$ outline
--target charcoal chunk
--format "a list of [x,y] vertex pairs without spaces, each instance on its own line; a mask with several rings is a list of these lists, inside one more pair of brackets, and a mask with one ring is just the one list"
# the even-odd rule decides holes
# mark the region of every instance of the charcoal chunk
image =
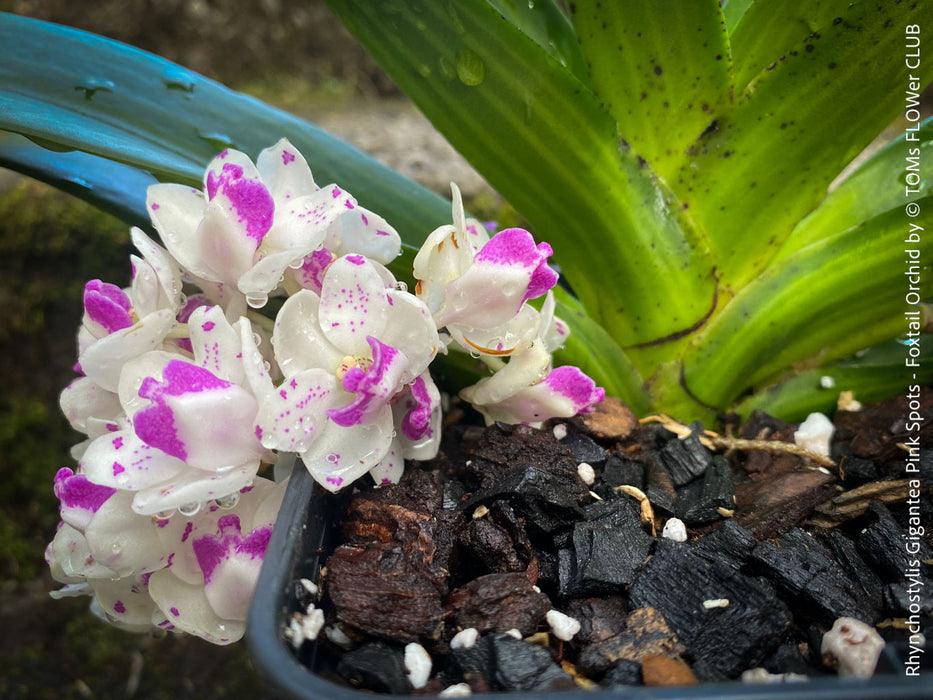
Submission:
[[627,495],[623,494],[610,500],[597,501],[586,506],[584,510],[585,519],[590,522],[599,523],[606,526],[622,527],[633,529],[642,529],[639,506],[638,501]]
[[[562,530],[569,529],[574,521],[583,519],[583,511],[567,486],[567,481],[558,477],[531,464],[521,464],[491,477],[488,484],[473,495],[464,506],[465,510],[470,511],[480,504],[486,504],[502,499],[507,500],[514,510],[526,519],[530,536],[540,536],[551,537]],[[574,471],[574,482],[579,481]]]
[[450,658],[451,676],[460,676],[470,687],[474,693],[488,693],[495,688],[492,642],[493,635],[483,635],[470,647],[451,648]]
[[839,466],[840,476],[847,486],[857,486],[861,484],[878,480],[882,476],[876,463],[870,460],[855,456],[849,455],[842,458],[839,462]]
[[584,646],[580,654],[577,665],[582,671],[592,674],[600,674],[616,663],[621,660],[641,661],[645,655],[664,655],[674,657],[683,653],[684,649],[662,615],[654,608],[641,608],[631,612],[626,619],[625,627],[616,634],[593,642]]
[[466,571],[489,573],[501,573],[523,571],[526,566],[516,552],[508,532],[488,518],[472,519],[462,533],[460,538],[462,559],[460,565]]
[[929,547],[921,540],[916,541],[919,549],[916,553],[909,553],[904,545],[905,533],[886,507],[878,501],[872,501],[869,506],[869,516],[874,522],[864,528],[857,539],[857,547],[860,553],[867,562],[873,565],[886,582],[895,583],[902,581],[915,560],[928,560],[933,558]]
[[695,545],[695,552],[709,560],[719,560],[728,563],[739,570],[746,562],[757,543],[750,533],[733,520],[725,520],[717,530],[698,540]]
[[908,617],[916,615],[919,607],[919,613],[925,616],[933,616],[933,581],[919,573],[914,573],[903,583],[888,584],[883,591],[883,599],[885,609],[890,615]]
[[715,456],[701,478],[678,490],[677,507],[680,517],[687,525],[698,525],[722,518],[718,510],[722,508],[731,510],[735,507],[733,482],[730,467],[727,460],[720,456]]
[[497,635],[492,638],[492,649],[495,678],[502,690],[521,692],[570,690],[576,688],[573,679],[555,663],[549,651],[545,647],[516,639],[508,635]]
[[648,555],[653,541],[641,528],[640,523],[616,526],[595,522],[581,522],[574,525],[572,546],[569,554],[562,554],[561,563],[569,559],[570,565],[559,568],[562,595],[572,594],[587,595],[618,592],[631,584],[637,571]]
[[712,463],[713,457],[712,453],[700,443],[698,434],[694,432],[685,439],[671,439],[656,454],[656,458],[669,474],[674,486],[682,486],[702,475]]
[[595,467],[603,464],[607,459],[607,451],[588,436],[576,431],[572,431],[560,442],[566,447],[570,449],[576,462],[585,462],[590,464]]
[[[777,646],[791,619],[790,611],[769,587],[737,571],[729,563],[708,560],[693,552],[688,545],[659,540],[655,553],[638,575],[630,591],[630,607],[654,607],[661,613],[687,650],[687,657],[695,660],[694,670],[698,676],[710,680],[734,678],[747,668],[757,665]],[[702,603],[711,599],[729,599],[729,606],[708,609]]]
[[539,469],[556,477],[565,477],[568,485],[579,482],[577,471],[578,462],[574,457],[570,448],[557,440],[551,430],[539,430],[528,426],[496,424],[487,428],[474,449],[469,470],[481,479],[480,487],[486,488],[489,484],[489,479],[495,481],[504,470],[520,464],[533,464]]
[[645,486],[643,490],[655,510],[667,515],[674,515],[676,511],[675,506],[677,495],[669,473],[660,463],[657,459],[651,459],[647,465],[645,475]]
[[752,552],[751,561],[763,570],[765,576],[776,584],[794,606],[798,615],[809,616],[822,624],[831,626],[838,617],[853,617],[869,623],[874,622],[871,610],[857,584],[849,578],[827,548],[811,535],[796,528],[777,538],[776,543],[763,542]]
[[604,597],[576,598],[569,603],[568,614],[581,623],[581,629],[574,638],[575,643],[583,645],[594,644],[614,636],[618,634],[624,630],[629,612],[626,599],[621,596],[608,596]]
[[455,621],[455,625],[464,628],[474,627],[481,633],[492,631],[504,632],[514,628],[519,630],[523,635],[529,635],[535,631],[538,624],[552,606],[548,597],[535,589],[523,573],[504,573],[481,576],[451,592],[447,599],[446,608]]
[[872,610],[880,610],[882,602],[882,592],[884,585],[881,579],[859,554],[855,542],[835,528],[829,535],[826,541],[836,560],[845,572],[850,580],[854,582],[863,593],[865,597],[859,596]]
[[411,692],[411,687],[407,677],[404,665],[404,656],[402,650],[381,642],[372,642],[343,654],[337,666],[337,671],[350,685],[372,691],[383,692],[394,694],[406,694]]
[[607,671],[603,679],[603,686],[609,688],[613,688],[621,686],[632,686],[641,685],[642,681],[641,670],[641,663],[627,659],[620,659]]
[[[625,485],[635,486],[640,489],[644,489],[645,483],[645,464],[620,455],[610,455],[607,459],[602,472],[602,481],[608,493],[616,486]],[[600,493],[603,497],[607,497],[607,493]]]

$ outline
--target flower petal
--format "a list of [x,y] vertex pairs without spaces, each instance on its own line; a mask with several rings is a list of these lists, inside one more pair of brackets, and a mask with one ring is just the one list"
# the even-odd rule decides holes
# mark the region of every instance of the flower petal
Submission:
[[113,578],[118,575],[110,568],[96,560],[91,553],[87,540],[81,531],[67,524],[62,524],[46,551],[46,559],[49,564],[53,577],[60,582],[68,583],[89,578]]
[[392,442],[386,455],[369,472],[377,485],[392,483],[397,483],[404,472],[404,462],[402,446],[400,441],[396,437]]
[[60,512],[62,520],[72,526],[84,531],[93,517],[105,502],[117,492],[114,488],[93,483],[83,474],[75,474],[71,469],[61,468],[54,478],[54,492],[60,503]]
[[386,327],[390,308],[385,281],[375,265],[359,255],[349,255],[338,259],[331,265],[324,279],[320,308],[320,322],[323,332],[331,344],[347,355],[367,355],[369,351],[367,336],[380,337]]
[[251,240],[254,251],[272,226],[275,208],[274,200],[263,182],[257,169],[246,155],[233,149],[227,149],[213,159],[205,174],[205,189],[210,203],[219,205],[236,228],[239,234]]
[[178,184],[157,184],[149,187],[147,191],[147,205],[152,223],[169,252],[183,267],[197,274],[196,270],[201,267],[199,250],[196,239],[196,234],[204,216],[206,203],[203,193],[196,189]]
[[132,430],[121,430],[97,438],[88,447],[82,457],[79,467],[82,473],[93,483],[112,488],[130,491],[137,491],[155,486],[175,477],[186,469],[184,462],[144,443]]
[[91,417],[106,420],[114,420],[122,411],[118,396],[113,392],[105,390],[88,377],[79,377],[71,382],[62,392],[59,399],[60,408],[72,427],[79,432],[87,433],[87,422]]
[[138,264],[134,269],[132,296],[137,315],[144,316],[159,308],[177,309],[180,305],[182,290],[181,271],[179,265],[162,246],[155,243],[138,228],[134,227],[131,230],[131,239],[134,245],[142,253],[142,264]]
[[106,616],[108,621],[124,629],[132,629],[145,632],[150,628],[152,614],[156,606],[149,595],[147,587],[138,576],[128,576],[123,578],[112,580],[94,580],[91,585],[94,597],[101,610]]
[[309,290],[302,290],[292,296],[284,303],[277,316],[273,336],[277,361],[285,377],[292,377],[304,370],[318,368],[324,369],[331,373],[335,371],[345,354],[333,346],[322,330],[320,315],[321,299]]
[[217,472],[188,468],[162,485],[138,491],[135,495],[132,507],[134,512],[145,515],[152,515],[172,510],[193,503],[199,503],[228,496],[250,485],[255,477],[260,464],[257,460],[247,464]]
[[151,376],[140,384],[139,395],[152,401],[151,405],[134,415],[133,424],[137,435],[145,442],[199,469],[214,470],[235,466],[264,456],[265,452],[251,431],[259,406],[254,396],[240,386],[221,379],[202,367],[180,360],[171,360],[164,368],[162,382]]
[[390,447],[393,436],[392,412],[387,407],[371,423],[346,428],[329,421],[324,424],[318,437],[312,444],[310,449],[300,455],[306,467],[316,481],[330,491],[335,492],[348,485],[367,472],[385,457]]
[[401,240],[396,230],[390,226],[386,220],[377,214],[357,205],[354,210],[345,210],[339,218],[328,227],[325,246],[339,257],[348,254],[359,254],[385,265],[395,259],[401,253]]
[[388,409],[390,399],[412,378],[409,369],[409,362],[404,353],[370,336],[366,339],[371,348],[372,365],[365,371],[359,367],[354,367],[348,370],[342,380],[344,389],[354,395],[353,400],[344,406],[328,410],[327,415],[331,420],[343,427],[350,427],[370,422],[378,414]]
[[320,432],[328,410],[335,408],[346,399],[346,394],[338,390],[336,377],[327,371],[315,368],[303,371],[287,379],[263,401],[256,419],[255,433],[265,448],[289,452],[304,452],[309,448]]
[[440,393],[428,372],[425,372],[411,383],[409,392],[403,394],[393,405],[393,414],[396,431],[402,447],[403,458],[422,460],[431,459],[437,454],[441,432],[441,412]]
[[199,637],[216,644],[228,644],[239,640],[245,632],[245,621],[224,620],[215,613],[208,600],[203,586],[186,583],[175,576],[169,568],[153,574],[149,581],[149,592],[153,599],[174,627],[180,630]]
[[[222,308],[218,306],[200,306],[193,311],[188,321],[189,334],[196,363],[220,379],[236,384],[241,384],[245,381],[239,329],[234,329],[227,321]],[[249,323],[244,318],[243,323]]]
[[134,325],[111,334],[90,345],[79,357],[79,362],[85,374],[104,389],[116,393],[123,366],[130,360],[159,347],[167,334],[175,324],[174,313],[167,309],[162,309],[146,316]]
[[156,571],[166,566],[168,562],[168,553],[158,537],[157,528],[151,518],[134,513],[130,506],[133,499],[133,494],[119,492],[104,503],[92,519],[85,532],[90,551],[96,560],[113,570],[121,577]]
[[318,190],[305,157],[284,137],[274,146],[263,150],[257,158],[256,167],[262,179],[277,203],[310,194]]

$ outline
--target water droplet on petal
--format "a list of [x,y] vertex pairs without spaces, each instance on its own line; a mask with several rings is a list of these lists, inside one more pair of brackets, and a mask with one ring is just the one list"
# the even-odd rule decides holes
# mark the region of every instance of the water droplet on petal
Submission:
[[168,510],[162,511],[155,513],[152,517],[156,520],[160,521],[164,521],[170,519],[174,515],[175,511],[173,508]]
[[481,84],[485,77],[485,67],[481,59],[476,53],[469,49],[464,48],[458,51],[457,56],[456,72],[458,77],[462,83],[468,86],[477,86]]
[[193,502],[184,504],[178,507],[178,513],[186,517],[192,517],[198,513],[201,509],[203,504],[200,502]]
[[215,502],[218,507],[225,509],[229,509],[235,507],[239,500],[240,496],[239,492],[235,492],[226,496],[216,499]]
[[408,290],[408,286],[406,282],[402,281],[398,281],[395,286],[395,289],[402,292],[407,292]]
[[254,343],[258,348],[262,343],[262,339],[259,333],[255,331],[252,335]]
[[249,306],[253,308],[261,308],[267,303],[268,299],[268,295],[264,294],[246,294],[246,301]]

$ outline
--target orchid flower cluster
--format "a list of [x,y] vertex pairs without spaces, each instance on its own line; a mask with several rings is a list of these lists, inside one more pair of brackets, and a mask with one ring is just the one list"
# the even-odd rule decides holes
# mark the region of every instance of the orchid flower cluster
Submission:
[[[172,183],[150,186],[146,205],[164,248],[133,228],[132,283],[125,289],[96,279],[85,286],[83,320],[78,333],[78,378],[62,393],[61,407],[73,427],[88,437],[73,449],[77,470],[63,469],[54,478],[63,521],[46,553],[54,577],[66,585],[52,595],[92,595],[92,609],[111,623],[130,630],[175,629],[224,645],[242,637],[248,607],[295,455],[320,485],[333,493],[367,474],[378,484],[398,481],[406,460],[431,459],[439,449],[442,397],[428,369],[438,352],[465,351],[484,362],[491,374],[460,393],[490,421],[537,423],[588,411],[605,393],[576,367],[552,367],[551,353],[567,339],[568,327],[554,315],[555,271],[546,264],[552,249],[520,228],[506,229],[491,236],[483,224],[465,217],[459,191],[453,186],[453,223],[431,232],[414,261],[414,294],[385,267],[402,251],[398,232],[336,185],[318,187],[303,156],[285,139],[252,161],[241,152],[226,149],[208,165],[202,190]],[[544,296],[539,310],[527,302]]]

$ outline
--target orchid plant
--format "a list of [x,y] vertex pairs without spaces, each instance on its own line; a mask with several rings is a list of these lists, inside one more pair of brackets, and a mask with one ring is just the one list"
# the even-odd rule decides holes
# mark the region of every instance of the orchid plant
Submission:
[[[392,481],[406,458],[428,457],[436,446],[439,393],[427,369],[433,361],[468,378],[459,393],[489,419],[532,423],[586,409],[608,391],[640,412],[667,412],[687,421],[763,409],[790,421],[833,406],[841,388],[864,400],[883,399],[933,375],[926,357],[906,369],[904,344],[926,342],[932,238],[924,232],[931,208],[930,123],[919,120],[919,94],[930,81],[933,62],[905,63],[905,36],[933,20],[930,3],[762,0],[636,0],[616,3],[494,0],[378,2],[327,0],[329,6],[439,129],[551,245],[518,228],[490,234],[466,215],[455,188],[452,205],[314,127],[159,58],[89,34],[9,15],[0,20],[0,163],[51,182],[159,235],[165,248],[136,230],[135,280],[127,291],[99,281],[87,286],[79,362],[83,375],[62,397],[66,414],[89,437],[78,473],[59,475],[62,497],[64,526],[52,550],[56,571],[87,580],[101,608],[114,615],[114,588],[78,561],[85,550],[108,581],[115,575],[159,621],[185,628],[158,600],[178,560],[188,563],[173,573],[189,592],[203,635],[230,640],[236,605],[207,591],[221,570],[245,583],[271,508],[241,495],[230,516],[215,516],[258,480],[261,465],[298,453],[325,488],[336,489],[365,473]],[[96,530],[127,530],[113,518],[133,516],[159,530],[133,566],[107,559]],[[841,171],[902,111],[908,130],[839,178]],[[186,517],[204,544],[189,551],[190,533],[169,537]],[[905,270],[917,279],[908,316],[905,320]],[[555,285],[552,251],[572,292]],[[300,154],[307,156],[318,179],[338,184],[318,188]],[[269,297],[288,296],[274,314]],[[160,530],[158,513],[176,512]]]
[[[164,248],[135,227],[130,235],[141,256],[132,256],[132,281],[127,290],[97,279],[87,283],[78,341],[78,378],[63,392],[60,405],[73,427],[88,437],[74,449],[78,470],[63,468],[54,479],[63,522],[46,554],[54,577],[67,585],[55,595],[92,595],[92,608],[105,619],[130,630],[157,628],[191,633],[221,645],[243,636],[247,611],[289,473],[297,455],[322,488],[335,492],[368,474],[378,485],[399,480],[406,460],[434,458],[441,436],[441,395],[428,369],[438,353],[459,351],[483,359],[492,373],[461,393],[490,420],[535,424],[584,412],[604,398],[604,391],[576,367],[553,367],[551,353],[568,335],[568,327],[554,315],[553,289],[559,276],[547,263],[552,248],[521,229],[506,229],[491,236],[478,221],[466,219],[455,184],[452,224],[431,232],[415,260],[419,282],[413,294],[384,266],[401,254],[400,237],[391,225],[337,185],[317,186],[303,154],[285,139],[260,153],[255,164],[244,153],[226,148],[207,166],[202,189],[172,183],[149,186],[146,203]],[[271,296],[287,297],[275,314],[263,314]],[[273,463],[279,468],[278,483],[258,473]],[[540,312],[527,302],[544,296]]]

